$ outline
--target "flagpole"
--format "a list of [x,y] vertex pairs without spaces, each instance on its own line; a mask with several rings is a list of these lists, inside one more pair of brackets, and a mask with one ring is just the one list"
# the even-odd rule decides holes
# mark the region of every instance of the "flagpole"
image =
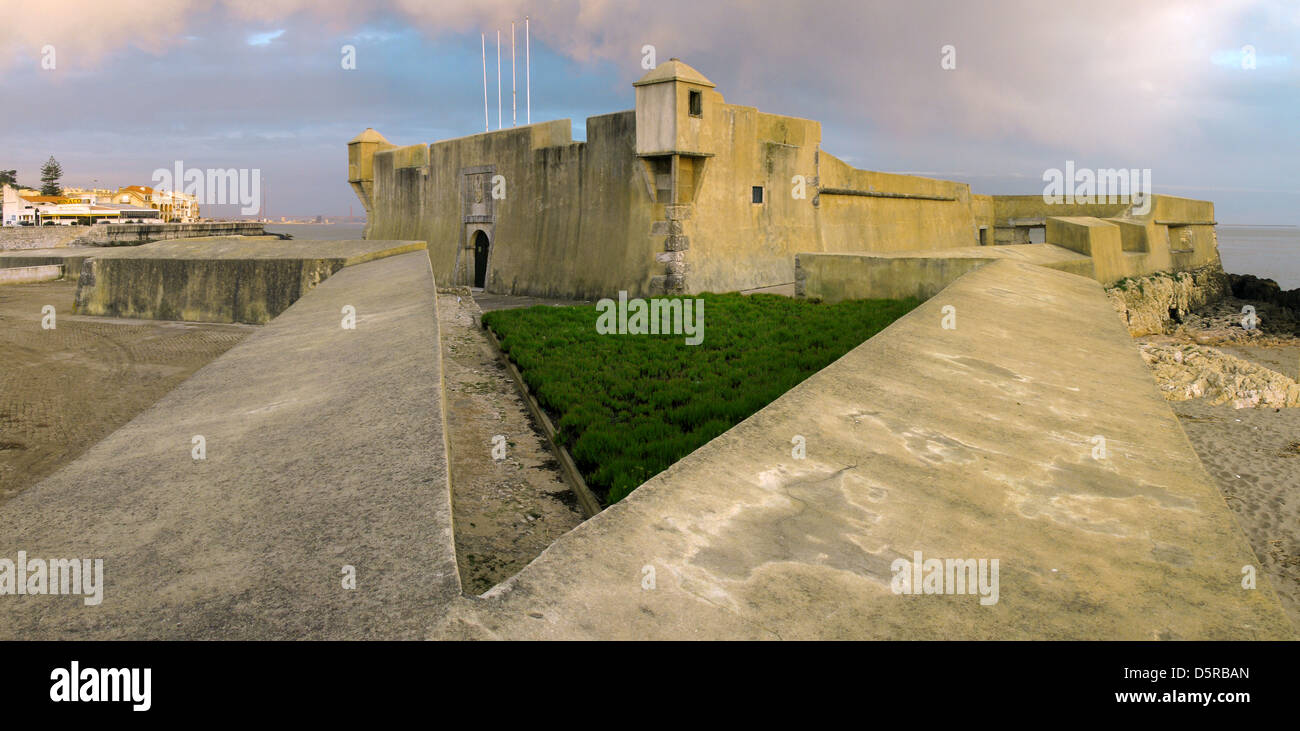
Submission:
[[512,126],[517,126],[517,97],[516,84],[515,37],[515,21],[512,21],[511,37],[512,49]]
[[500,31],[498,28],[497,33],[497,54],[498,88],[498,129],[502,129],[502,103],[501,80],[501,64],[500,41]]
[[527,109],[526,123],[531,125],[531,86],[530,43],[529,15],[525,17],[526,36],[526,111]]
[[485,132],[490,131],[490,122],[488,110],[487,88],[486,81],[486,62],[485,39],[485,34],[481,34],[482,55],[483,73],[484,105],[485,121]]

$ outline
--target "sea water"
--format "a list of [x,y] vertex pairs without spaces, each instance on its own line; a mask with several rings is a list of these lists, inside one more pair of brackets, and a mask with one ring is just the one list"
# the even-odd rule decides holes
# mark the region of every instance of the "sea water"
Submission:
[[1256,276],[1275,280],[1283,290],[1300,288],[1300,227],[1221,225],[1217,227],[1219,252],[1225,272],[1237,274],[1252,274]]

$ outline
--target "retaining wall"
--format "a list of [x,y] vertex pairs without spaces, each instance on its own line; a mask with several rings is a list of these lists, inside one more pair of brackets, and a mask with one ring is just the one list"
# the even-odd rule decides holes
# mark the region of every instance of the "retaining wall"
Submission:
[[426,248],[423,242],[361,241],[292,241],[212,238],[161,242],[135,247],[108,250],[83,262],[78,283],[74,311],[80,314],[208,322],[263,324],[280,314],[308,291],[346,266]]
[[264,235],[264,224],[259,222],[206,222],[186,224],[177,223],[155,224],[100,224],[88,226],[0,227],[0,250],[41,249],[71,246],[112,246],[135,245],[162,240],[206,236],[253,236]]
[[58,279],[63,276],[63,266],[59,264],[47,264],[32,266],[4,268],[0,268],[0,284],[10,284],[46,281]]

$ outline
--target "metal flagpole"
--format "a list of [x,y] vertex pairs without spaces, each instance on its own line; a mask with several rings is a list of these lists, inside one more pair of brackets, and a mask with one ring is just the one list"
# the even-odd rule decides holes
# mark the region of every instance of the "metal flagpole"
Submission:
[[530,38],[529,15],[525,17],[526,36],[526,123],[531,125],[531,95],[530,52]]
[[502,103],[501,80],[501,65],[500,42],[500,32],[498,28],[497,33],[497,48],[498,94],[498,129],[502,129]]
[[485,34],[481,34],[483,73],[484,105],[485,121],[485,132],[490,130],[490,122],[488,110],[488,104],[486,78],[486,66],[485,43]]
[[512,49],[512,126],[517,126],[517,101],[516,80],[515,43],[515,21],[512,21],[511,37]]

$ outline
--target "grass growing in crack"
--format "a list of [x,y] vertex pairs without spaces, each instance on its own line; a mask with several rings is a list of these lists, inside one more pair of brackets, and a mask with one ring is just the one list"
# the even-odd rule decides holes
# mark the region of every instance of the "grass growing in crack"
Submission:
[[918,300],[855,300],[826,305],[771,295],[705,294],[704,339],[698,346],[685,345],[683,335],[603,335],[596,332],[596,306],[544,307],[486,312],[482,321],[497,334],[508,357],[518,366],[529,388],[556,425],[559,442],[570,452],[586,482],[608,505],[618,501],[637,486],[749,416],[917,306]]

